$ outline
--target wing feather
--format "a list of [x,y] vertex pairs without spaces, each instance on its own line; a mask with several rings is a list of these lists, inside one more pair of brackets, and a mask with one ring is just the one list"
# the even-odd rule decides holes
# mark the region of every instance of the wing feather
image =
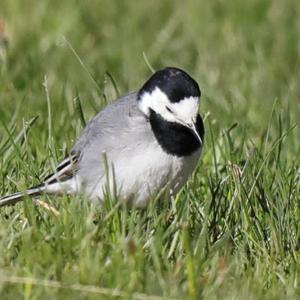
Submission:
[[64,159],[57,167],[56,172],[53,173],[46,177],[42,185],[47,185],[59,182],[63,182],[74,177],[78,170],[78,164],[79,154],[72,154]]

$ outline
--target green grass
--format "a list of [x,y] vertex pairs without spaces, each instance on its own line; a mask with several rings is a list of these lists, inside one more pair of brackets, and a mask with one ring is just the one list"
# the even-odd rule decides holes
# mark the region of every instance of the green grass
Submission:
[[300,299],[300,259],[300,84],[300,7],[297,0],[201,1],[49,1],[19,1],[1,0],[0,14],[6,21],[9,46],[0,57],[0,194],[7,194],[39,183],[69,151],[82,129],[83,120],[78,108],[78,96],[86,121],[118,95],[138,88],[151,73],[148,63],[155,69],[170,65],[183,68],[199,81],[203,93],[201,112],[205,119],[206,136],[203,156],[195,173],[177,198],[162,202],[155,201],[145,210],[129,210],[109,199],[103,208],[99,209],[80,197],[42,197],[60,211],[59,217],[29,201],[0,210],[0,299],[153,299],[157,296],[178,299]]

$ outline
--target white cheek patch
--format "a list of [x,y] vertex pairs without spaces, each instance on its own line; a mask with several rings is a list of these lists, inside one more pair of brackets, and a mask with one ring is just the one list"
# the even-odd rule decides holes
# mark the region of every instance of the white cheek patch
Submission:
[[197,97],[187,97],[176,103],[172,103],[172,109],[181,120],[188,123],[189,122],[197,116],[199,109],[199,98]]
[[157,87],[150,93],[143,93],[138,105],[140,109],[145,115],[149,116],[150,112],[150,109],[161,115],[164,119],[171,122],[176,122],[175,117],[171,113],[166,110],[166,106],[171,106],[168,98],[166,94],[163,92]]
[[[184,122],[189,123],[197,116],[199,108],[199,97],[187,97],[178,102],[174,103],[170,102],[170,101],[166,94],[157,87],[151,93],[147,93],[142,94],[141,98],[138,104],[140,109],[145,115],[149,116],[151,109],[162,116],[166,120],[170,122],[177,122],[181,123]],[[169,112],[166,107],[169,107],[173,112]]]

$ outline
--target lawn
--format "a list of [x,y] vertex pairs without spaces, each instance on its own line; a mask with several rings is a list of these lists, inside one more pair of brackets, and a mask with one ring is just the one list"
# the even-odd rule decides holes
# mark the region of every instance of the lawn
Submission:
[[41,197],[42,201],[51,205],[59,214],[27,200],[15,206],[0,209],[0,299],[228,299],[300,299],[300,83],[300,6],[298,0],[198,1],[115,1],[1,0],[0,15],[0,195],[22,190],[39,183],[69,151],[83,128],[80,105],[86,121],[91,119],[99,110],[118,96],[139,88],[151,74],[151,70],[173,65],[183,68],[199,82],[202,92],[201,113],[205,120],[206,138],[202,157],[195,172],[183,190],[173,199],[156,199],[144,210],[130,209],[109,197],[101,209],[82,197]]

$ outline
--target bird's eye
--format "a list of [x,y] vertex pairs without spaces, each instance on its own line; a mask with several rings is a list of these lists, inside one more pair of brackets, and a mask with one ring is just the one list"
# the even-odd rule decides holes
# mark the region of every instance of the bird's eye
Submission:
[[167,106],[165,106],[166,110],[171,113],[173,113],[172,109],[171,109]]

